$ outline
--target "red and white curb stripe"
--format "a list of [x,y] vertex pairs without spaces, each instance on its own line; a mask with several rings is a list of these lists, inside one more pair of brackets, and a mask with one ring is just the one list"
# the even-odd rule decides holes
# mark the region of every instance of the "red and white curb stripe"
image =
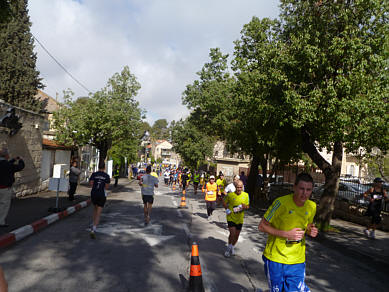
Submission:
[[26,225],[8,233],[0,236],[0,248],[6,247],[32,234],[37,232],[58,220],[62,219],[75,212],[90,205],[92,201],[89,199],[73,206],[69,207],[65,210],[45,217],[32,223],[33,224]]

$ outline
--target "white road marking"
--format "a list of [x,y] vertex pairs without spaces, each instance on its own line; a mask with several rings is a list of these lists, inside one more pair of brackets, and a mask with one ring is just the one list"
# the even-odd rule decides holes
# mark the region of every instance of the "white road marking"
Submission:
[[181,211],[179,210],[177,210],[177,213],[180,218],[183,218],[183,215]]
[[106,223],[98,226],[96,233],[103,233],[112,236],[118,236],[123,233],[131,235],[135,235],[141,238],[147,242],[150,246],[154,246],[175,237],[174,235],[162,235],[162,225],[150,225],[144,228],[131,228],[128,225],[119,223]]

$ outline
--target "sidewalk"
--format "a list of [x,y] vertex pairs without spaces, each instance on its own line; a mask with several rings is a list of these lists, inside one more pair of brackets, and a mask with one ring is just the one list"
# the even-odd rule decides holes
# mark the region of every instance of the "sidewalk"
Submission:
[[366,237],[363,232],[366,227],[357,224],[337,219],[332,219],[330,224],[337,230],[325,233],[319,233],[319,236],[315,240],[326,246],[337,250],[348,256],[357,258],[367,263],[365,264],[373,263],[385,269],[389,269],[389,232],[385,232],[380,230],[376,230],[376,239],[371,239]]
[[[12,199],[11,206],[5,222],[10,226],[0,228],[0,236],[16,229],[32,223],[54,213],[49,212],[49,208],[54,208],[56,205],[56,191],[46,191],[20,198],[16,198]],[[74,201],[69,201],[67,193],[61,192],[59,194],[58,206],[62,210],[66,209],[90,198],[90,189],[85,182],[77,187]],[[130,182],[127,178],[120,178],[118,185],[115,189],[111,183],[109,190],[114,192]]]

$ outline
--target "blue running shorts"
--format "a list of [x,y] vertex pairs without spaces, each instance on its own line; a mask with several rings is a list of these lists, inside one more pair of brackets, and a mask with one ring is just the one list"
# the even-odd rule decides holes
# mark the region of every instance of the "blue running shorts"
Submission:
[[269,287],[271,292],[310,292],[310,289],[306,286],[305,281],[305,263],[295,264],[284,264],[275,262],[268,259],[264,256],[262,256],[264,263],[265,274],[267,278]]

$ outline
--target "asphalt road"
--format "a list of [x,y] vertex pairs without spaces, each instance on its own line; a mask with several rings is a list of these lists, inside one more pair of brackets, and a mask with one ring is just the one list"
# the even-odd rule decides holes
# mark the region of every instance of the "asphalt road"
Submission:
[[[1,252],[0,262],[5,271],[11,292],[51,291],[185,291],[189,275],[191,242],[196,241],[199,245],[200,262],[206,291],[222,292],[237,291],[254,291],[258,288],[265,290],[267,285],[260,256],[267,238],[256,229],[261,217],[257,214],[246,214],[245,222],[237,248],[237,255],[228,259],[223,256],[227,237],[227,232],[224,213],[222,207],[216,210],[211,221],[207,221],[203,195],[194,196],[191,190],[187,194],[188,209],[177,209],[181,199],[178,191],[173,192],[162,184],[157,192],[151,217],[152,223],[149,227],[143,227],[143,207],[138,186],[135,181],[118,192],[110,195],[107,205],[104,209],[96,240],[90,239],[88,230],[91,220],[92,208],[88,207]],[[367,263],[343,253],[325,246],[316,241],[309,240],[307,250],[307,282],[312,291],[387,291],[385,284],[387,278],[386,271],[380,270],[371,263]]]

